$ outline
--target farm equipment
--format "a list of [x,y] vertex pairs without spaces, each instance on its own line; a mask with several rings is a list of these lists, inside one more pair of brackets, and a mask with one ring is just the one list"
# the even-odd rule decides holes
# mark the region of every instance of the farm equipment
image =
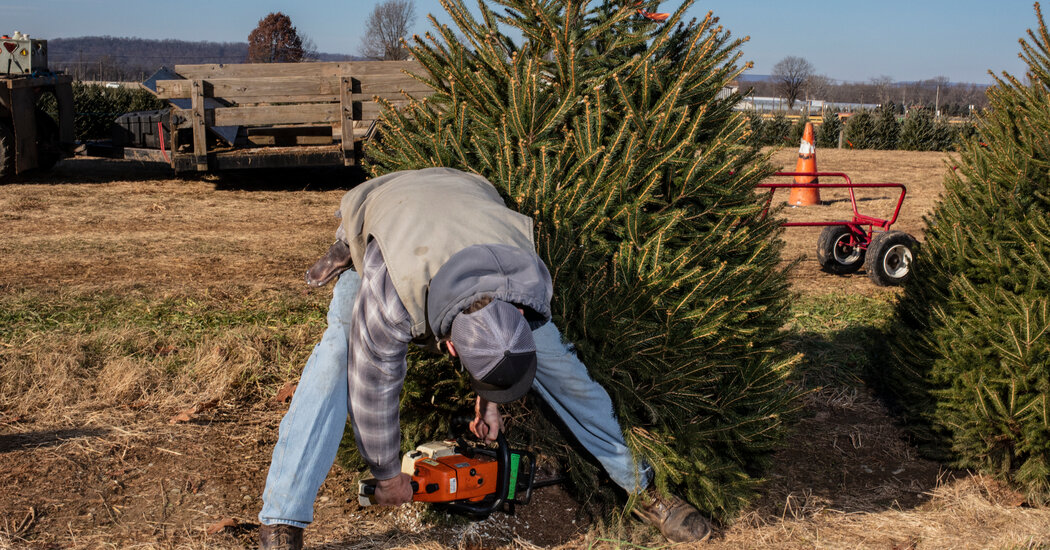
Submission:
[[[841,178],[844,183],[761,183],[756,187],[770,189],[764,213],[768,211],[776,189],[793,188],[848,189],[852,210],[852,219],[845,221],[811,222],[786,222],[781,225],[788,227],[823,227],[817,242],[817,257],[822,269],[827,272],[840,275],[853,273],[864,267],[870,279],[879,286],[899,285],[911,276],[913,262],[918,251],[918,241],[908,233],[889,230],[896,221],[906,194],[906,186],[898,183],[853,183],[847,174],[838,172],[776,172],[774,176],[815,176],[823,178]],[[882,219],[861,214],[858,210],[857,201],[854,190],[859,188],[870,189],[891,188],[900,190],[891,219]]]
[[[483,516],[500,509],[513,514],[515,504],[528,504],[534,488],[561,482],[560,478],[535,482],[536,461],[534,453],[511,449],[502,432],[498,435],[495,449],[468,444],[464,440],[428,442],[405,454],[402,459],[402,472],[412,476],[413,501],[445,505],[449,510],[477,516]],[[366,506],[374,505],[375,479],[364,479],[359,484],[359,505]]]
[[[47,43],[17,32],[10,36],[0,36],[0,149],[0,182],[33,169],[49,169],[62,158],[71,154],[74,148],[73,123],[72,77],[47,71]],[[59,109],[59,119],[57,123],[52,117],[37,107],[37,98],[48,93],[55,95]]]

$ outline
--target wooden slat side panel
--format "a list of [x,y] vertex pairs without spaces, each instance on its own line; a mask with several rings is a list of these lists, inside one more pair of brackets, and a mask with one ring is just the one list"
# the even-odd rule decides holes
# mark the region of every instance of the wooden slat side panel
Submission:
[[[359,103],[355,103],[355,119],[360,120],[365,120],[369,121],[379,118],[382,112],[380,104],[373,102],[363,102]],[[392,107],[399,108],[408,104],[408,101],[391,101]]]
[[353,93],[354,83],[351,76],[344,76],[341,80],[340,119],[340,126],[341,134],[340,139],[343,155],[343,160],[344,166],[351,166],[356,162],[355,145],[353,133],[354,120]]
[[[204,110],[203,121],[206,126],[258,126],[288,124],[325,124],[340,125],[341,103],[328,103],[326,104],[310,104],[288,105],[231,107]],[[352,103],[352,120],[369,122],[379,117],[381,113],[380,104],[372,102],[356,102]],[[178,111],[183,114],[179,128],[194,128],[194,117],[193,112]],[[395,108],[407,105],[407,101],[392,101]]]
[[242,77],[287,77],[310,76],[339,76],[349,70],[350,62],[309,62],[305,63],[257,63],[235,64],[205,64],[175,65],[175,72],[187,79],[237,78]]
[[331,124],[339,121],[339,105],[334,103],[320,104],[281,105],[266,106],[219,108],[214,109],[210,118],[209,123],[216,126],[244,126],[278,124],[313,124],[322,123]]
[[[232,97],[249,98],[259,96],[314,95],[331,95],[338,94],[337,80],[333,78],[315,77],[306,78],[284,77],[263,77],[259,78],[235,78],[207,79],[207,97],[228,99]],[[199,80],[162,80],[157,82],[158,97],[169,99],[188,97],[193,83]]]
[[414,72],[421,72],[422,68],[416,61],[353,61],[347,62],[266,63],[250,64],[213,64],[175,65],[175,72],[187,79],[235,78],[240,77],[297,76],[339,76],[350,74],[357,76],[367,76],[387,74],[397,74],[403,71]]
[[[324,101],[331,97],[340,98],[341,84],[339,79],[323,77],[309,78],[267,77],[266,78],[214,79],[205,80],[205,94],[209,97],[219,98],[238,103],[261,102],[260,98],[282,98],[279,102]],[[364,80],[353,83],[356,100],[369,99],[374,96],[392,99],[400,98],[404,93],[420,97],[430,94],[431,89],[415,80],[402,78],[377,81]],[[159,80],[157,84],[157,96],[162,99],[182,99],[190,97],[193,81],[185,80]]]
[[[270,147],[250,148],[220,153],[212,153],[208,155],[212,168],[216,170],[313,166],[329,166],[342,164],[342,152],[338,147],[328,146],[300,146],[298,147]],[[192,155],[176,154],[173,158],[173,166],[176,172],[193,171],[195,166]]]
[[204,100],[204,84],[202,80],[194,80],[192,83],[191,105],[192,109],[190,118],[193,131],[193,147],[194,163],[198,171],[206,171],[208,167],[205,117]]

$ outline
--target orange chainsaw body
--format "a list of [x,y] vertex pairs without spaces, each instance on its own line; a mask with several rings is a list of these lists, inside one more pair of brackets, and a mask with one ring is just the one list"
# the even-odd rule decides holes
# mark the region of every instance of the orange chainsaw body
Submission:
[[461,453],[434,458],[421,458],[415,461],[411,477],[419,486],[413,496],[414,501],[437,503],[462,500],[479,501],[498,490],[497,476],[498,472],[498,462],[489,456],[464,457]]

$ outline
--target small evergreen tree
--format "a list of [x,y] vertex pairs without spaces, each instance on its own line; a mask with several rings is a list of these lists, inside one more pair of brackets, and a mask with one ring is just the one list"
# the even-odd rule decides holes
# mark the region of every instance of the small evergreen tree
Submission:
[[804,114],[790,126],[791,128],[786,141],[790,144],[799,144],[804,133],[805,127],[810,120],[808,115]]
[[860,111],[849,117],[845,126],[845,138],[847,142],[847,146],[854,149],[874,149],[877,142],[874,117],[869,111]]
[[1018,485],[1033,504],[1050,502],[1050,241],[1050,38],[1037,3],[1039,28],[1021,43],[1028,70],[1024,80],[1004,74],[988,92],[991,108],[977,119],[986,147],[972,139],[962,143],[957,171],[947,173],[943,200],[927,220],[926,240],[912,279],[899,302],[890,339],[889,369],[879,373],[883,391],[893,399],[913,432],[930,445],[929,449],[958,466],[984,470]]
[[771,119],[766,119],[763,128],[763,137],[762,141],[763,145],[772,146],[783,146],[791,144],[790,136],[792,127],[791,123],[783,113],[779,112]]
[[748,111],[747,118],[749,131],[746,140],[748,144],[756,148],[766,145],[764,142],[765,134],[765,123],[763,117],[758,113],[754,111]]
[[[458,0],[443,2],[456,28],[438,26],[438,35],[415,39],[411,51],[424,69],[419,76],[435,93],[398,111],[386,106],[382,142],[372,149],[372,173],[446,165],[479,173],[494,182],[510,206],[535,218],[538,251],[554,275],[554,317],[596,380],[609,391],[629,446],[653,464],[658,487],[675,489],[705,512],[725,520],[746,503],[797,399],[784,381],[793,361],[779,348],[788,300],[785,274],[779,266],[778,221],[763,218],[754,186],[773,171],[747,140],[747,118],[733,109],[740,96],[718,98],[723,87],[741,72],[739,46],[713,17],[682,23],[688,0],[662,26],[638,15],[634,0],[599,4],[564,0],[507,0],[479,2],[480,21]],[[447,382],[449,365],[415,356],[401,410],[411,436],[442,428],[434,409],[463,405],[464,385]],[[524,439],[565,464],[577,488],[586,497],[598,489],[596,471],[548,421],[541,403],[529,401],[508,415],[513,439]],[[520,43],[508,35],[507,28],[522,36]]]
[[940,125],[942,128],[941,133],[942,151],[957,150],[957,146],[971,140],[978,139],[979,136],[977,127],[974,120],[970,119],[960,124],[950,124],[944,121]]
[[837,113],[827,108],[822,115],[822,122],[816,133],[817,148],[837,148],[839,143],[839,135],[843,128],[843,125]]
[[897,119],[897,109],[893,102],[882,105],[876,112],[872,138],[871,148],[882,150],[892,150],[898,147],[900,132],[900,124]]
[[928,151],[937,150],[940,141],[939,136],[940,130],[935,122],[931,112],[927,109],[920,107],[916,107],[909,110],[902,125],[899,144],[901,150],[920,151]]

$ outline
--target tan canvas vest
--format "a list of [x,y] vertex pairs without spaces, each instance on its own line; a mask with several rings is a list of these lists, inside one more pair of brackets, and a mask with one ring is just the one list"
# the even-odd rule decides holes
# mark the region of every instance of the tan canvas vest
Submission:
[[375,239],[380,247],[394,287],[411,317],[413,337],[426,335],[426,299],[430,280],[452,255],[470,246],[481,244],[506,244],[535,252],[532,219],[508,209],[491,183],[479,176],[448,168],[430,168],[425,170],[396,172],[366,182],[344,194],[340,207],[343,228],[355,266],[362,266],[365,248],[370,239]]

